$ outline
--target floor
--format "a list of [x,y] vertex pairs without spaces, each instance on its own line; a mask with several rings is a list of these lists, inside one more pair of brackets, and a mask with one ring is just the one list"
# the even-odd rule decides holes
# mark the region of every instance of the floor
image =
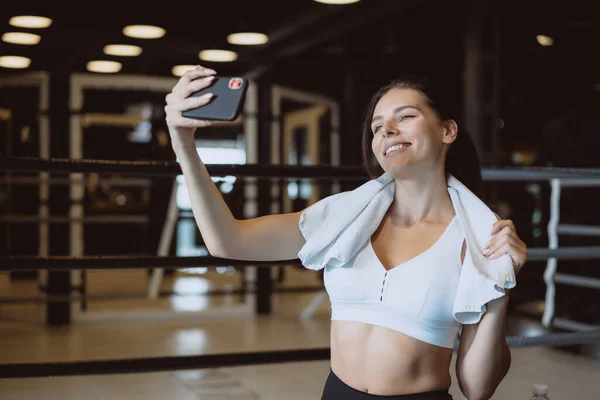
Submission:
[[[2,364],[93,360],[248,352],[329,347],[329,302],[317,304],[311,318],[305,319],[299,317],[318,292],[283,292],[273,295],[273,315],[254,317],[252,298],[245,299],[238,295],[205,295],[206,290],[230,290],[239,288],[240,280],[239,273],[210,271],[201,274],[196,270],[185,270],[163,280],[162,291],[176,293],[156,300],[145,299],[147,275],[130,271],[95,271],[87,276],[91,299],[85,312],[81,311],[78,302],[73,303],[73,324],[67,327],[49,328],[44,325],[44,304],[36,301],[40,296],[34,282],[13,282],[0,286],[0,359]],[[307,362],[164,372],[39,378],[0,379],[0,399],[20,400],[81,399],[91,400],[172,399],[184,400],[213,399],[318,399],[329,369],[328,361]],[[514,349],[512,368],[491,399],[497,400],[530,399],[533,383],[548,383],[550,399],[597,398],[600,387],[600,361],[554,349],[533,347]],[[316,273],[288,267],[282,288],[305,287],[319,287],[320,281]],[[455,399],[464,399],[454,382],[451,391]],[[15,297],[26,301],[15,303]]]

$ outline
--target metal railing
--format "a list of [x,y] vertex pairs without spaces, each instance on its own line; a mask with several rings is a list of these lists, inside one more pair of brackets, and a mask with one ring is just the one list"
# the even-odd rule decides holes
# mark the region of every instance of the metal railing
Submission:
[[[507,167],[509,168],[482,169],[483,180],[491,181],[550,182],[550,217],[548,225],[549,248],[537,248],[529,249],[529,260],[548,259],[543,279],[546,284],[545,306],[542,322],[545,327],[555,326],[571,330],[583,331],[600,327],[555,317],[556,283],[575,286],[600,289],[600,280],[566,273],[557,273],[557,258],[576,260],[600,258],[600,247],[596,246],[559,248],[558,235],[563,234],[586,236],[600,236],[600,226],[560,224],[560,202],[562,188],[600,187],[600,169],[558,168],[523,168]],[[0,170],[27,171],[31,172],[78,173],[89,172],[110,174],[114,173],[149,176],[173,176],[181,174],[180,166],[174,162],[48,159],[20,158],[0,158]],[[332,179],[351,181],[359,181],[369,179],[361,167],[335,167],[326,165],[304,166],[246,164],[248,165],[207,165],[208,172],[214,176],[234,175],[239,177],[278,178],[284,179],[297,178]],[[59,261],[65,266],[67,260],[59,260],[32,258],[28,260],[9,257],[2,257],[0,270],[7,270],[20,265],[21,268],[48,269],[60,268]],[[70,257],[71,268],[89,268],[90,264],[103,263],[114,268],[129,267],[127,260],[95,260]],[[149,262],[155,266],[164,265],[189,265],[189,259],[183,262],[159,256],[153,261],[145,260],[145,266]],[[310,316],[311,312],[304,310],[303,317]],[[167,232],[162,236],[169,237],[173,236]],[[165,224],[164,229],[170,229],[169,224]],[[315,306],[312,301],[310,308]],[[255,265],[261,263],[251,262]]]
[[[546,327],[556,326],[563,329],[581,331],[600,328],[599,326],[595,326],[555,316],[556,283],[573,286],[600,289],[600,279],[593,278],[563,273],[557,273],[557,267],[558,257],[549,257],[543,277],[546,284],[546,290],[544,310],[541,323]],[[555,177],[550,180],[551,193],[550,198],[550,217],[548,225],[549,250],[559,249],[559,234],[583,236],[600,236],[600,226],[595,226],[564,224],[560,224],[560,204],[562,188],[600,187],[600,179],[572,179]]]

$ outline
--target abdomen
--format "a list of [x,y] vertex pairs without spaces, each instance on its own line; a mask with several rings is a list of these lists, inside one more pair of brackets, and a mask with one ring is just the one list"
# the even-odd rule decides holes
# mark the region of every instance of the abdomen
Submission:
[[331,369],[344,382],[355,389],[378,395],[393,395],[415,393],[449,388],[451,381],[449,370],[452,354],[452,349],[431,345],[387,328],[352,321],[332,321],[331,330]]

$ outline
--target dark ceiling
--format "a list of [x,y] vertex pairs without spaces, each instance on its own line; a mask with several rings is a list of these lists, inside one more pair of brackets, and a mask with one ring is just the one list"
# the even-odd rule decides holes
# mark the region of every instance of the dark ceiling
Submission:
[[[7,24],[11,16],[21,14],[43,15],[55,20],[49,28],[38,30],[43,39],[37,46],[22,46],[0,42],[0,55],[23,55],[32,58],[31,70],[56,70],[85,71],[85,64],[92,59],[118,60],[124,64],[121,73],[169,76],[173,65],[198,63],[215,68],[221,74],[243,74],[269,81],[322,92],[341,99],[349,82],[353,87],[352,95],[366,102],[363,97],[399,73],[412,72],[449,75],[460,81],[463,69],[466,16],[474,1],[439,0],[363,0],[355,4],[338,6],[321,4],[311,0],[212,0],[201,0],[194,2],[124,2],[100,1],[63,3],[26,1],[5,2],[1,8],[0,33],[16,30]],[[591,88],[600,81],[597,75],[600,65],[598,55],[600,30],[593,2],[578,0],[560,3],[537,0],[506,0],[497,2],[500,25],[503,108],[522,107],[539,97],[541,102],[560,96],[568,88]],[[157,40],[130,39],[121,34],[127,24],[153,24],[166,28],[166,36]],[[260,31],[270,35],[270,42],[262,46],[231,46],[226,41],[226,35],[236,31]],[[198,51],[208,48],[224,48],[239,51],[239,60],[233,63],[209,63],[198,60]],[[111,43],[138,44],[144,49],[139,57],[129,58],[105,56],[102,52],[104,46]],[[543,47],[536,42],[536,35],[541,33],[554,37],[555,46]],[[14,71],[0,68],[0,74],[8,74]]]
[[[200,63],[197,56],[200,50],[214,48],[232,49],[239,53],[239,59],[233,64],[217,64],[220,69],[237,73],[264,72],[267,66],[288,62],[307,67],[334,64],[336,68],[352,53],[362,56],[378,56],[390,53],[389,45],[397,46],[396,39],[404,41],[402,35],[411,33],[419,24],[414,15],[426,5],[437,3],[430,0],[364,0],[356,4],[339,6],[320,4],[311,0],[257,1],[228,0],[214,1],[203,0],[176,8],[162,2],[152,6],[150,2],[81,2],[59,7],[49,1],[41,5],[13,3],[2,7],[3,17],[0,26],[2,33],[17,30],[7,24],[10,16],[20,14],[44,15],[55,20],[49,28],[40,30],[18,29],[42,34],[42,42],[36,46],[22,46],[0,42],[0,54],[24,55],[33,58],[31,69],[69,68],[76,71],[84,71],[86,62],[93,59],[113,59],[124,63],[123,73],[136,73],[170,75],[171,67],[176,64]],[[157,40],[131,39],[122,34],[123,27],[130,24],[148,24],[162,26],[168,34]],[[270,42],[261,46],[234,46],[226,43],[226,35],[238,31],[255,31],[268,33]],[[112,43],[135,44],[143,48],[142,55],[134,58],[112,57],[102,54],[103,46]],[[423,31],[418,34],[418,40],[426,39]],[[313,76],[315,71],[305,71]]]
[[[30,31],[42,34],[42,43],[33,47],[0,42],[0,55],[24,55],[32,58],[31,70],[49,70],[67,67],[74,71],[84,71],[86,63],[93,59],[113,59],[124,63],[122,73],[169,75],[172,65],[198,63],[199,50],[210,48],[224,48],[239,51],[239,60],[230,64],[215,64],[220,71],[239,74],[253,73],[267,75],[281,69],[284,75],[294,74],[296,80],[329,80],[347,67],[355,65],[377,74],[381,65],[392,63],[399,69],[419,70],[425,73],[439,69],[454,68],[462,61],[462,48],[466,12],[473,1],[399,0],[364,0],[354,4],[341,6],[320,4],[312,0],[247,1],[241,0],[202,0],[194,2],[123,2],[103,1],[58,3],[47,1],[6,2],[1,7],[0,31]],[[600,31],[590,2],[577,0],[563,3],[535,0],[523,1],[507,0],[500,2],[503,54],[523,57],[523,63],[517,59],[503,60],[508,71],[530,67],[546,62],[566,64],[577,63],[580,70],[596,70],[595,42],[600,36]],[[122,34],[123,27],[129,24],[149,24],[164,27],[167,33],[163,38],[155,40],[131,39]],[[234,46],[226,43],[226,35],[236,31],[258,31],[270,34],[270,42],[262,46]],[[19,14],[43,15],[54,19],[49,28],[39,30],[15,28],[8,25],[9,17]],[[102,53],[103,46],[112,43],[137,44],[143,48],[142,56],[131,58],[107,56]],[[534,39],[539,32],[555,37],[555,46],[543,49]]]

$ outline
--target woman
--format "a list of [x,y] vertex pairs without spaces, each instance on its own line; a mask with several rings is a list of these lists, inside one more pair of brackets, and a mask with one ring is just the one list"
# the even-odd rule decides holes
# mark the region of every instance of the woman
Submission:
[[[481,208],[462,181],[477,193],[480,179],[479,165],[472,143],[425,85],[410,79],[398,80],[380,90],[371,100],[364,127],[365,161],[372,177],[383,174],[354,191],[333,195],[300,212],[241,220],[234,219],[194,149],[194,131],[211,123],[183,118],[180,112],[208,103],[210,98],[189,98],[190,94],[210,85],[216,72],[199,66],[183,75],[166,99],[166,117],[174,150],[178,157],[188,188],[195,217],[208,249],[213,256],[233,259],[270,261],[300,258],[308,268],[325,268],[325,283],[332,302],[331,345],[331,368],[321,399],[450,399],[450,367],[453,341],[461,330],[456,369],[459,386],[469,400],[489,399],[510,367],[510,352],[505,340],[505,325],[508,295],[493,279],[486,278],[485,304],[474,304],[476,317],[461,325],[456,320],[456,300],[479,290],[478,285],[461,291],[467,279],[463,268],[482,262],[477,257],[509,260],[515,275],[526,261],[526,247],[516,233],[512,222],[494,217],[492,223],[483,227],[489,231],[489,242],[480,251],[485,255],[473,254],[482,235],[474,239],[464,215],[475,225],[481,225],[477,215],[459,205],[460,201],[470,201],[472,206]],[[342,249],[337,258],[329,255],[338,248]],[[485,279],[477,272],[474,279]]]

